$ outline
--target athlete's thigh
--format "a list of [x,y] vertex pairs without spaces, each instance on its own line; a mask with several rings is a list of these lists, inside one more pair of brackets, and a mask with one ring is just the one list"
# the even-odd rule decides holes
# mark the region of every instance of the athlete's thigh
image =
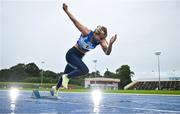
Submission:
[[74,56],[72,53],[72,55],[66,58],[68,63],[69,64],[74,65],[72,66],[76,67],[81,70],[86,69],[88,69],[86,65],[82,60],[82,59],[74,54]]
[[64,71],[64,74],[67,74],[73,71],[74,69],[70,66],[67,64]]

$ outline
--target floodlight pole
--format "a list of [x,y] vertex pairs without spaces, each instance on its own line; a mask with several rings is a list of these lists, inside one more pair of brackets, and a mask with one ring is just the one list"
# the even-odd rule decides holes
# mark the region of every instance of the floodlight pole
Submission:
[[[95,79],[96,77],[96,66],[97,60],[93,60],[93,61],[95,65],[94,64],[95,74]],[[95,87],[96,85],[96,78],[95,80]]]
[[42,66],[41,79],[41,86],[42,88],[43,80],[43,64],[46,62],[42,61],[41,62]]
[[159,57],[161,53],[162,52],[155,52],[155,56],[156,54],[158,58],[158,71],[159,79],[159,83],[158,90],[162,89],[161,88],[160,77],[160,61]]

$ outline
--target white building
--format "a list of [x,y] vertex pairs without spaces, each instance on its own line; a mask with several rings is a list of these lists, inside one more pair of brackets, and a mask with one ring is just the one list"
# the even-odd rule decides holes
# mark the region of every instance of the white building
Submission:
[[120,79],[105,78],[85,78],[85,88],[92,88],[90,89],[97,88],[106,89],[117,90],[118,88],[118,84],[120,81]]

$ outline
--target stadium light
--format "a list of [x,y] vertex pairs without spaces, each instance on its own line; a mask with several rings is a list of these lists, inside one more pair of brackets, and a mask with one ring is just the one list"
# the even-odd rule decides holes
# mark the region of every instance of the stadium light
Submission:
[[155,52],[155,54],[158,58],[158,68],[159,80],[159,84],[158,89],[159,91],[161,87],[160,78],[160,62],[159,57],[161,53],[162,52]]

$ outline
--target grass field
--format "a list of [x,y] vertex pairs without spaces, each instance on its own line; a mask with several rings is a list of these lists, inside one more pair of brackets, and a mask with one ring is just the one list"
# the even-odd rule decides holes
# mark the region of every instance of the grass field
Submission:
[[[105,93],[112,93],[125,94],[123,93],[130,94],[159,94],[174,95],[180,95],[180,90],[158,90],[160,91],[156,90],[101,90]],[[89,92],[93,90],[85,89],[73,89],[71,90],[63,90],[61,91],[68,92]]]
[[[171,95],[180,95],[180,90],[101,90],[105,93],[112,93],[125,94],[123,93],[130,94],[156,94]],[[32,91],[33,89],[37,89],[41,91],[49,91],[51,86],[56,84],[43,84],[44,87],[42,88],[33,88],[32,85],[38,85],[34,83],[23,83],[7,82],[0,82],[0,89],[3,90],[7,90],[11,88],[8,87],[6,88],[2,88],[2,85],[10,85],[12,87],[14,85],[23,85],[30,86],[25,88],[20,88],[20,90],[25,90]],[[90,92],[93,90],[89,89],[85,89],[81,87],[78,87],[78,89],[69,89],[67,90],[63,89],[60,91],[67,92]]]
[[137,94],[159,94],[174,95],[180,95],[180,90],[115,90],[111,91],[106,91],[104,92],[111,93],[122,93]]

